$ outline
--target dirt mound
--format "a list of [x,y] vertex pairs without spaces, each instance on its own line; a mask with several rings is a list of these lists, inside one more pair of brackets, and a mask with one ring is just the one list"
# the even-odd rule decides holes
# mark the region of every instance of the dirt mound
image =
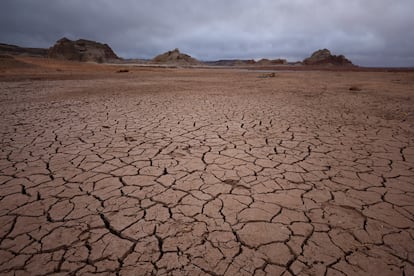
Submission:
[[70,40],[66,38],[62,38],[56,42],[54,46],[49,49],[48,56],[52,58],[75,61],[89,61],[101,63],[120,59],[109,46],[109,45],[89,40],[81,39],[74,41]]
[[325,65],[346,66],[353,66],[353,63],[344,56],[342,55],[336,56],[338,55],[332,55],[330,51],[327,49],[323,49],[315,52],[310,57],[303,60],[303,64],[308,65]]
[[151,62],[162,64],[168,64],[187,65],[197,65],[201,64],[199,61],[188,55],[180,52],[177,48],[175,50],[169,51],[157,56],[151,60],[153,61]]

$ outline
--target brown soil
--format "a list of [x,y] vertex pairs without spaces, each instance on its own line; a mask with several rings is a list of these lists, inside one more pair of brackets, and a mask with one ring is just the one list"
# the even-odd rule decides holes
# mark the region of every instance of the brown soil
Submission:
[[0,274],[47,274],[162,275],[414,275],[414,73],[312,71],[294,72],[276,72],[274,77],[263,78],[263,72],[210,69],[173,69],[128,67],[129,72],[116,73],[125,67],[74,63],[31,58],[15,59],[34,66],[0,68]]

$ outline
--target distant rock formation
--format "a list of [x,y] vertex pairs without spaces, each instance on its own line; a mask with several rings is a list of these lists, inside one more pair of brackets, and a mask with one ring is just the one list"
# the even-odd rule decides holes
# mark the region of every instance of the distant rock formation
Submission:
[[255,61],[252,59],[248,60],[234,59],[222,59],[224,60],[209,61],[205,61],[204,64],[211,66],[237,66],[250,65],[255,64]]
[[337,55],[332,55],[330,51],[327,49],[323,49],[315,52],[310,57],[303,60],[303,64],[308,65],[325,65],[346,66],[353,66],[353,63],[344,56],[343,55],[335,56]]
[[66,38],[62,38],[56,42],[54,46],[49,49],[48,56],[52,58],[75,61],[89,61],[101,63],[115,60],[120,59],[108,45],[93,41],[81,39],[74,41],[70,40]]
[[214,66],[227,66],[231,67],[232,66],[262,66],[283,65],[288,63],[285,59],[278,59],[272,60],[266,59],[262,59],[256,62],[255,60],[251,59],[246,60],[238,59],[228,59],[230,60],[225,60],[209,61],[203,62],[207,65]]
[[248,59],[250,60],[236,60],[235,62],[235,66],[253,65],[257,64],[255,63],[257,62],[253,59]]
[[47,57],[48,51],[47,49],[39,48],[32,48],[22,47],[14,45],[0,43],[0,54],[7,55],[15,55],[28,56],[43,57]]
[[165,64],[188,65],[197,65],[201,64],[199,61],[186,54],[180,52],[178,48],[175,49],[159,55],[152,59],[152,63]]
[[283,59],[278,59],[272,60],[266,59],[262,59],[258,61],[257,60],[256,65],[264,66],[275,65],[283,65],[287,64],[287,60]]

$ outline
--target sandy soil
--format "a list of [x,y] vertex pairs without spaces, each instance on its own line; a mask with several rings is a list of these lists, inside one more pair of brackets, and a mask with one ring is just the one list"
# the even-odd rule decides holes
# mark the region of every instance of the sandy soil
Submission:
[[32,66],[3,68],[0,74],[0,275],[66,274],[137,275],[151,274],[166,275],[414,275],[414,72],[277,72],[273,78],[264,78],[264,73],[234,70],[130,68],[128,73],[115,73],[119,67],[109,66],[67,64],[26,59]]

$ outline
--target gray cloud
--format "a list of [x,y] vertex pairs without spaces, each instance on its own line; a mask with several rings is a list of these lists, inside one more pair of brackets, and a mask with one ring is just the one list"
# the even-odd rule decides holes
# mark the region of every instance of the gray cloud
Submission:
[[36,47],[49,47],[58,39],[64,36],[72,39],[85,38],[107,43],[122,57],[133,57],[150,58],[164,51],[177,47],[199,59],[204,60],[231,58],[287,58],[292,61],[302,59],[317,49],[328,48],[335,54],[344,54],[357,64],[368,66],[414,66],[414,15],[414,2],[409,0],[237,0],[222,1],[218,0],[125,0],[121,1],[105,0],[35,0],[2,0],[0,14],[0,42]]

